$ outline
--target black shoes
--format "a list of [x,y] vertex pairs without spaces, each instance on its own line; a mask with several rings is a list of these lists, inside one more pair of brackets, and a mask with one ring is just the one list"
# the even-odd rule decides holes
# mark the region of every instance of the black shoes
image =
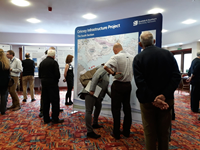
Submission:
[[94,129],[103,128],[103,126],[98,124],[93,124],[92,126]]
[[117,140],[121,139],[120,138],[120,135],[118,135],[118,136],[113,133],[109,134]]
[[64,121],[64,119],[59,119],[56,121],[52,120],[53,125],[54,124],[63,123]]
[[43,113],[41,111],[39,114],[40,119],[42,116],[43,118]]
[[59,112],[63,112],[63,109],[60,109]]
[[65,105],[72,105],[74,103],[72,102],[65,102]]
[[72,105],[74,103],[71,101],[69,101],[70,105]]
[[96,139],[101,137],[101,135],[99,135],[94,132],[89,132],[88,134],[87,132],[87,137]]
[[122,134],[126,137],[128,138],[130,135],[131,134],[127,134],[122,131],[120,131],[120,134]]
[[48,123],[52,122],[52,118],[50,116],[50,120],[46,122],[44,120],[44,124],[48,124]]
[[31,102],[37,101],[36,100],[36,99],[32,99]]
[[23,99],[23,102],[27,102],[27,100],[25,99]]

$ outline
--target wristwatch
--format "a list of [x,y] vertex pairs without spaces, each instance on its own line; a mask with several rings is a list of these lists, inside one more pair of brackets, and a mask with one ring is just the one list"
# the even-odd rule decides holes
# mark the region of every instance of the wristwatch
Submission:
[[116,75],[116,72],[115,72],[111,75],[114,76]]

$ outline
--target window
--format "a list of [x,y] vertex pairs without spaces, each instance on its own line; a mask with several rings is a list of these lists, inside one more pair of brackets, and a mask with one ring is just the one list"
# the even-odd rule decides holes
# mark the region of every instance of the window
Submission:
[[180,72],[185,73],[187,73],[191,64],[192,58],[192,52],[191,54],[192,49],[181,49],[183,50],[179,50],[171,51],[173,54],[177,62]]

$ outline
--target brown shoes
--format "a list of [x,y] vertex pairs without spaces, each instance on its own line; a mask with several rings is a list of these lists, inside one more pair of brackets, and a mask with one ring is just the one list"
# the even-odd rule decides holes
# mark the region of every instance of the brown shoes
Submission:
[[15,106],[12,110],[12,111],[16,111],[22,108],[19,106],[16,107]]

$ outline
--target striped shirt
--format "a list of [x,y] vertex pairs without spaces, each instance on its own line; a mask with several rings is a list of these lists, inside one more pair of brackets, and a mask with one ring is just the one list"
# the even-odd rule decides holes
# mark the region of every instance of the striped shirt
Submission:
[[21,72],[22,72],[22,65],[21,60],[15,57],[13,57],[10,61],[10,68],[12,69],[11,74],[11,76],[19,77]]
[[114,81],[117,80],[123,82],[128,82],[132,80],[133,76],[133,70],[132,66],[133,60],[133,56],[123,50],[121,51],[117,54],[111,57],[110,60],[104,65],[107,66],[109,68],[110,68],[115,72],[121,72],[123,74],[123,78],[119,80],[115,78],[113,79]]

